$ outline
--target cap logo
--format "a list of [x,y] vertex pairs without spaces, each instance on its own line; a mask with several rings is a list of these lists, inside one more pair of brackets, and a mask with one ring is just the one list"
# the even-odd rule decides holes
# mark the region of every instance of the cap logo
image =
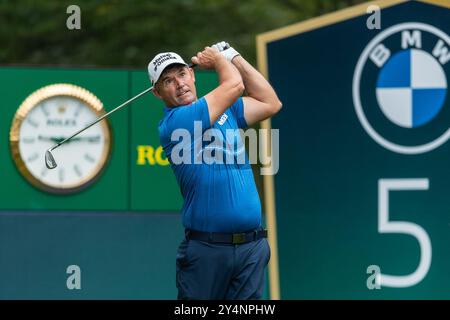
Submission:
[[168,60],[173,59],[177,60],[177,58],[173,56],[169,53],[162,55],[156,59],[155,60],[153,63],[154,67],[154,71],[156,72],[158,66],[159,66],[163,63]]

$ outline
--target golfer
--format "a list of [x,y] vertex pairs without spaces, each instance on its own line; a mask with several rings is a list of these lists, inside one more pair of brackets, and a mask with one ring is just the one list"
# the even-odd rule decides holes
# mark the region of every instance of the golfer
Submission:
[[[178,290],[178,299],[261,299],[264,287],[265,269],[270,258],[270,249],[267,239],[267,231],[261,227],[261,204],[247,155],[245,163],[224,161],[206,161],[205,155],[216,155],[221,152],[226,153],[230,149],[221,146],[233,145],[234,141],[224,141],[212,144],[195,138],[195,132],[206,133],[210,129],[217,129],[226,140],[226,130],[243,129],[276,114],[281,109],[281,104],[274,90],[262,75],[254,68],[233,48],[223,41],[203,50],[190,60],[200,68],[217,71],[219,85],[201,98],[197,97],[194,72],[178,54],[172,52],[160,53],[148,64],[150,80],[154,86],[153,93],[165,103],[164,116],[159,125],[160,140],[178,182],[184,201],[182,209],[182,222],[185,229],[185,236],[178,249],[176,260],[176,283]],[[180,133],[190,133],[191,139],[180,139]],[[239,148],[234,148],[232,159],[239,157]]]

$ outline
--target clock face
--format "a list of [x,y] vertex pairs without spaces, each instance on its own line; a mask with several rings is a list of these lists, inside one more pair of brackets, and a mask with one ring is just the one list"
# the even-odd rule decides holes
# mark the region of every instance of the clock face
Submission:
[[48,169],[45,164],[45,151],[93,122],[104,113],[102,104],[93,94],[79,87],[65,84],[59,84],[42,88],[27,98],[16,113],[10,135],[11,149],[14,160],[19,170],[26,179],[34,185],[43,190],[56,193],[70,193],[78,191],[86,187],[98,177],[109,157],[111,136],[109,123],[105,119],[56,148],[52,153],[58,166],[54,169]]

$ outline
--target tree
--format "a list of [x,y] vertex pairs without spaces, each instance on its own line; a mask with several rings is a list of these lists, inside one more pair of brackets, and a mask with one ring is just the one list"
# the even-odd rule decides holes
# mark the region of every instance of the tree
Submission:
[[66,21],[69,16],[65,11],[72,2],[51,0],[43,1],[23,0],[19,2],[5,1],[0,2],[0,40],[2,45],[0,51],[0,60],[2,64],[24,64],[111,67],[122,67],[143,68],[156,53],[163,51],[175,51],[187,59],[206,46],[222,40],[228,41],[252,63],[256,64],[256,34],[268,31],[349,6],[364,1],[360,0],[265,0],[242,1],[232,0],[172,0],[156,1],[132,0],[126,1],[112,0],[106,1],[78,0],[76,4],[81,8],[81,30],[69,30],[66,26]]

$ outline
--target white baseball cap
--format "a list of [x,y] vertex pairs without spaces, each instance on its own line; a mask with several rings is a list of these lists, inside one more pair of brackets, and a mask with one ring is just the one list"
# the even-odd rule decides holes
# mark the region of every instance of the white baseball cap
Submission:
[[159,53],[152,59],[148,65],[148,71],[150,80],[153,85],[157,82],[163,71],[169,66],[173,64],[180,64],[188,66],[186,62],[177,54],[173,52],[167,52],[163,53]]

